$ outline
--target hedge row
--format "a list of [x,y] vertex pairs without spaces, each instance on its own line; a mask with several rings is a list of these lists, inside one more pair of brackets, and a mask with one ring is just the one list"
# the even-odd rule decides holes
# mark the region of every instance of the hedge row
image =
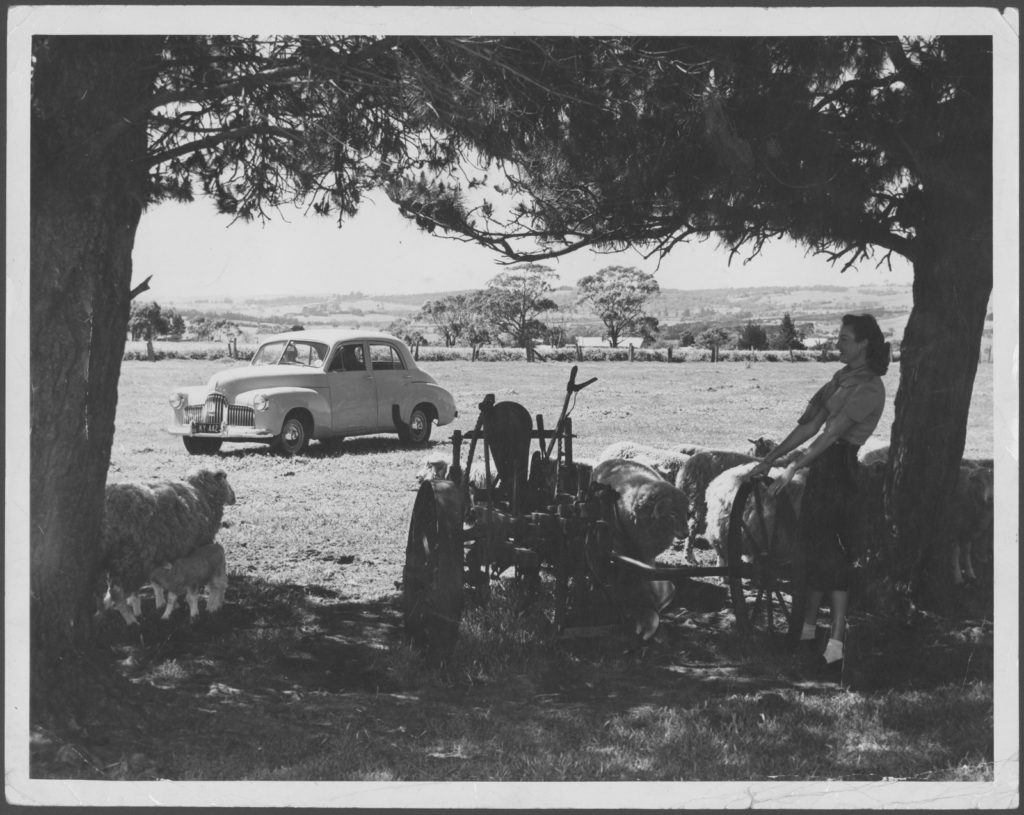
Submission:
[[[231,356],[225,343],[177,343],[154,343],[155,359],[231,360]],[[786,351],[744,351],[732,349],[719,352],[719,362],[733,362],[838,361],[838,352],[830,352],[823,358],[819,351],[793,351],[792,356]],[[545,361],[568,362],[629,361],[630,349],[590,348],[582,349],[582,360],[578,360],[575,347],[568,346],[538,356]],[[711,352],[707,348],[671,348],[671,359],[667,348],[638,349],[633,351],[633,360],[645,362],[711,362]],[[420,362],[469,361],[472,357],[472,349],[465,347],[421,346],[417,357]],[[478,362],[526,361],[526,354],[523,348],[486,347],[479,350]],[[123,360],[148,360],[144,343],[128,343]],[[253,346],[238,346],[235,359],[242,361],[250,360],[257,349]]]

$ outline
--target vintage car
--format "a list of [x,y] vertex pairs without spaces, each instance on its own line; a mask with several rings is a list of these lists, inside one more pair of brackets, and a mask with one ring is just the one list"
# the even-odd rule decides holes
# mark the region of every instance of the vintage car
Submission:
[[339,330],[304,330],[273,336],[261,344],[248,366],[228,369],[214,374],[205,386],[179,388],[169,397],[174,416],[168,432],[181,436],[189,454],[214,454],[224,442],[268,442],[286,456],[301,453],[312,439],[335,443],[348,436],[396,432],[403,441],[421,445],[429,440],[433,423],[446,426],[458,415],[452,395],[416,365],[408,346],[390,334]]

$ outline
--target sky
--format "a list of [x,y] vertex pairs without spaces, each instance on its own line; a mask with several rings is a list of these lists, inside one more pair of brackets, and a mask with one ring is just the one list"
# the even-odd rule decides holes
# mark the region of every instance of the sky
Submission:
[[[481,246],[429,235],[401,216],[385,195],[369,196],[357,216],[339,228],[334,217],[321,218],[297,208],[282,211],[266,223],[232,222],[230,217],[218,214],[210,201],[201,198],[190,204],[166,203],[149,208],[141,218],[133,255],[133,287],[152,274],[146,298],[166,303],[185,299],[300,294],[345,294],[355,290],[371,296],[428,293],[479,288],[502,270],[499,256]],[[727,252],[711,240],[677,246],[660,265],[633,250],[601,255],[584,249],[558,260],[543,261],[559,275],[559,285],[574,285],[580,277],[610,265],[632,266],[655,275],[662,289],[696,289],[720,287],[901,284],[913,282],[910,264],[894,255],[892,271],[872,260],[842,274],[823,257],[807,256],[803,248],[781,241],[766,248],[762,255],[746,263],[738,255],[730,265]]]

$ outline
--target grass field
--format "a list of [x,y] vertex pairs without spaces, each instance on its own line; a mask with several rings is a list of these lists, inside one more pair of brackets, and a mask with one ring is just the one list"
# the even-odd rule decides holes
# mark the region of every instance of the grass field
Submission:
[[[428,451],[402,446],[393,435],[346,440],[338,452],[314,443],[304,457],[281,459],[259,445],[227,445],[216,457],[189,457],[178,439],[162,431],[171,414],[165,397],[174,386],[198,383],[231,361],[168,361],[124,363],[109,481],[177,478],[201,463],[225,468],[238,498],[219,537],[227,552],[231,580],[224,612],[191,626],[185,614],[161,624],[150,609],[140,632],[126,629],[117,615],[103,618],[94,657],[121,678],[76,735],[39,731],[34,736],[33,773],[49,778],[215,780],[495,781],[558,780],[984,780],[992,777],[992,619],[927,622],[913,629],[855,614],[860,656],[854,683],[842,689],[809,675],[770,643],[736,637],[722,589],[704,584],[685,592],[653,643],[643,649],[618,638],[571,646],[555,644],[541,606],[519,614],[512,589],[500,588],[490,607],[467,611],[454,659],[443,669],[427,667],[403,642],[396,594],[419,467]],[[686,442],[743,450],[759,434],[783,438],[833,364],[605,363],[581,366],[578,378],[599,380],[580,394],[573,414],[577,456],[593,456],[611,442],[629,439],[663,447]],[[471,429],[484,394],[516,400],[553,423],[562,404],[569,365],[448,362],[425,367],[455,395],[461,414],[453,425],[435,430],[434,444],[445,450],[453,428]],[[992,456],[991,366],[979,367],[965,456]],[[887,436],[898,378],[896,366],[885,379],[890,398],[879,431]]]

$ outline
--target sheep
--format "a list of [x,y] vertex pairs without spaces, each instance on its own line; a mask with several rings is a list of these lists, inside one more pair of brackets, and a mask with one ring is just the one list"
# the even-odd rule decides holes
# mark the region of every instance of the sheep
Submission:
[[[602,491],[613,501],[612,549],[650,564],[677,539],[685,537],[687,530],[688,507],[684,495],[661,477],[657,470],[634,461],[611,459],[596,464],[591,475],[590,489],[599,495]],[[669,580],[642,580],[631,586],[631,611],[637,634],[644,641],[649,640],[656,632],[660,623],[660,612],[670,604],[675,592],[675,585]]]
[[449,466],[450,457],[440,453],[435,452],[428,455],[423,462],[422,466],[416,475],[417,483],[421,483],[427,480],[440,480],[446,478]]
[[952,500],[950,532],[952,543],[953,586],[960,586],[972,583],[977,579],[974,569],[975,546],[979,544],[988,544],[984,551],[986,556],[990,555],[993,532],[994,510],[994,475],[991,460],[973,460],[965,459],[961,464]]
[[870,465],[877,462],[887,462],[889,455],[890,445],[868,440],[858,451],[858,460],[863,465]]
[[749,455],[758,458],[762,458],[778,446],[778,442],[771,438],[762,436],[755,439],[748,439],[752,446],[748,452]]
[[119,483],[107,485],[100,546],[100,566],[107,576],[108,587],[103,607],[118,609],[130,624],[122,608],[125,603],[133,610],[140,608],[137,591],[148,582],[153,569],[166,562],[173,562],[199,548],[213,543],[223,517],[224,506],[235,504],[236,498],[224,471],[205,468],[191,472],[184,481],[158,481],[145,484]]
[[138,618],[141,614],[141,600],[136,592],[126,597],[123,590],[120,586],[111,584],[109,575],[107,579],[106,591],[103,598],[102,605],[104,610],[117,610],[128,625],[138,625]]
[[675,485],[684,495],[690,508],[689,530],[684,548],[685,558],[692,562],[694,558],[693,551],[699,536],[705,534],[707,507],[705,499],[705,492],[709,484],[719,475],[727,470],[740,465],[758,461],[753,457],[739,452],[716,450],[706,450],[692,455],[680,469],[676,477]]
[[[947,529],[954,586],[960,586],[974,582],[976,576],[973,566],[973,550],[975,544],[991,541],[993,514],[993,476],[991,459],[963,459],[960,466],[955,487],[951,498],[950,523]],[[857,454],[862,467],[876,467],[880,478],[890,454],[890,445],[867,442]]]
[[591,489],[606,488],[615,494],[614,506],[615,522],[613,532],[613,547],[621,553],[635,557],[652,564],[657,555],[669,548],[675,538],[683,539],[687,532],[687,503],[683,493],[664,480],[656,470],[640,463],[619,459],[612,459],[598,463],[592,472]]
[[[706,539],[718,555],[720,564],[726,563],[726,540],[729,530],[729,524],[735,498],[740,485],[749,478],[750,474],[757,462],[748,462],[729,469],[715,477],[705,491],[706,507]],[[806,485],[807,469],[797,471],[785,489],[785,494],[791,502],[794,520],[799,518],[803,494]],[[762,497],[762,510],[766,535],[770,538],[774,532],[776,520],[776,501],[765,493]],[[754,520],[756,505],[751,495],[744,512],[744,521],[749,529],[759,529],[759,521]],[[767,476],[773,479],[781,476],[785,469],[772,467]],[[746,540],[744,554],[748,556],[752,554],[748,549],[751,541]],[[782,545],[796,546],[798,541],[783,541]]]
[[[436,452],[428,455],[416,475],[417,483],[429,480],[441,480],[450,478],[451,459],[449,455]],[[483,458],[478,456],[471,463],[469,471],[469,486],[477,491],[485,491],[492,486],[497,487],[499,479],[496,467],[493,460],[491,461],[490,472],[491,478],[488,482],[487,471]]]
[[150,581],[153,585],[158,609],[166,605],[162,620],[170,617],[178,597],[184,594],[190,609],[190,619],[195,620],[198,616],[198,597],[204,586],[210,589],[206,607],[209,612],[215,612],[222,606],[227,585],[227,579],[223,546],[215,543],[200,547],[184,557],[157,567],[150,574]]
[[659,448],[628,441],[613,443],[604,448],[597,458],[598,462],[615,459],[619,459],[636,461],[655,469],[667,482],[674,483],[677,472],[691,455],[673,450]]
[[[416,474],[417,484],[427,480],[439,480],[448,478],[450,474],[450,458],[444,454],[432,453],[426,457],[420,469]],[[476,492],[486,491],[491,485],[497,486],[499,482],[497,471],[492,461],[490,482],[487,478],[487,471],[482,458],[475,458],[470,466],[469,479],[469,485]],[[589,483],[594,464],[591,460],[574,458],[573,463],[576,467],[579,480],[584,485]],[[554,483],[544,483],[543,488],[545,494],[553,494],[555,487]]]

